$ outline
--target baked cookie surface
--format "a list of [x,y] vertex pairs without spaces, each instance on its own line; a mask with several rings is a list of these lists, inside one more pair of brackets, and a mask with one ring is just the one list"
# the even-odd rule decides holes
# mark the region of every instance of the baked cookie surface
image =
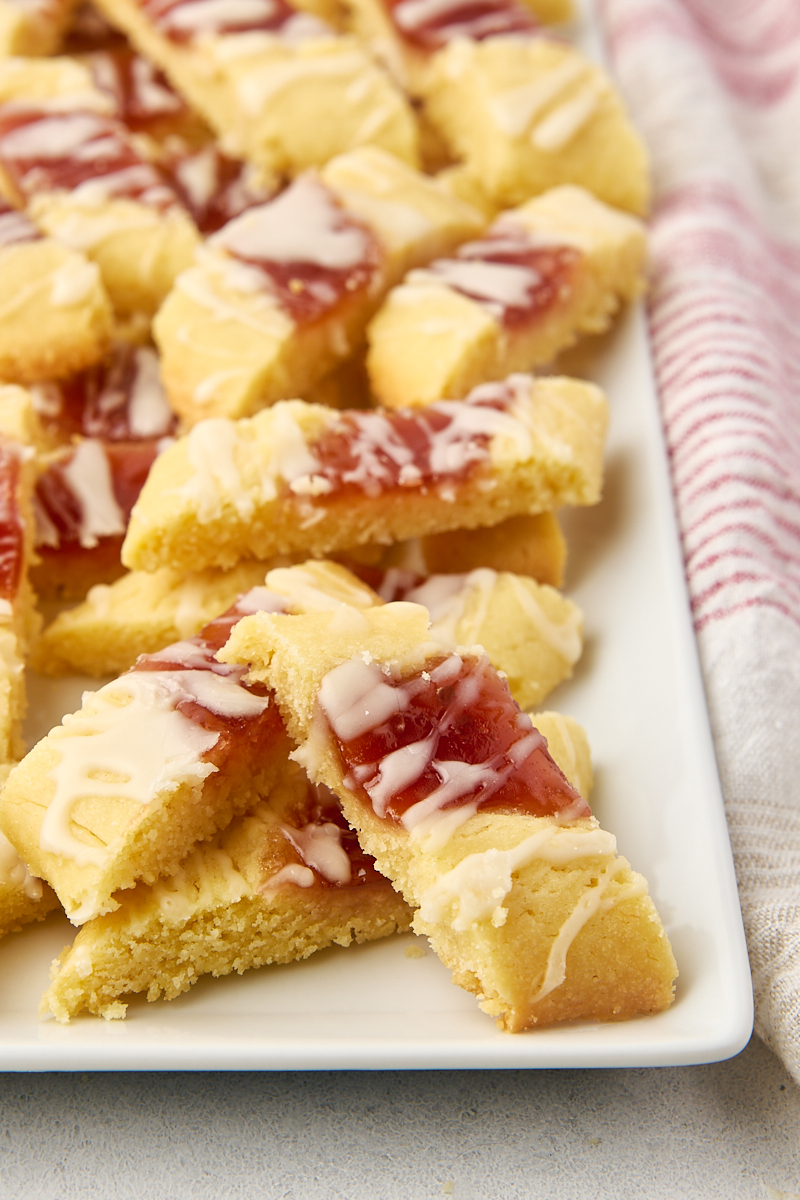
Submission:
[[410,272],[402,284],[392,290],[369,326],[367,368],[373,393],[385,405],[405,407],[463,394],[485,380],[503,378],[513,371],[544,366],[582,334],[604,332],[621,303],[635,297],[642,290],[646,239],[642,223],[599,202],[583,189],[567,186],[552,190],[497,218],[480,241],[464,243],[452,258],[436,260],[426,268]]
[[510,1032],[575,1018],[615,1019],[665,1008],[672,1002],[676,967],[668,941],[644,882],[616,852],[615,839],[596,824],[586,803],[548,755],[544,738],[518,709],[486,660],[447,652],[427,641],[428,617],[420,606],[398,603],[359,612],[297,617],[265,614],[240,623],[220,657],[250,663],[251,675],[273,687],[298,750],[293,756],[336,793],[363,846],[416,910],[413,928],[427,936],[459,985],[477,994],[480,1006]]
[[592,385],[561,378],[535,380],[527,376],[512,376],[507,382],[477,389],[464,401],[443,402],[423,409],[342,413],[297,401],[281,402],[249,419],[234,422],[218,419],[201,422],[157,459],[132,514],[122,557],[129,568],[153,570],[162,565],[191,568],[231,565],[243,557],[266,559],[281,553],[325,554],[372,542],[384,543],[449,529],[491,525],[517,513],[549,511],[562,504],[594,504],[600,495],[607,406],[602,392]]

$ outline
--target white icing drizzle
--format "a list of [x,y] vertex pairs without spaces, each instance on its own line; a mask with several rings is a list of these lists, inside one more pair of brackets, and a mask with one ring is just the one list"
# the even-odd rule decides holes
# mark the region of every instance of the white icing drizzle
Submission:
[[26,865],[16,850],[4,834],[0,833],[0,885],[22,891],[29,900],[36,902],[42,899],[43,892],[42,883],[40,879],[30,873]]
[[351,865],[350,860],[341,842],[341,829],[332,822],[317,823],[311,822],[299,829],[285,825],[280,826],[282,832],[303,860],[306,865],[314,870],[328,883],[343,885],[351,881]]
[[173,792],[184,782],[197,786],[218,768],[200,760],[216,744],[219,734],[205,730],[176,710],[177,703],[188,695],[176,682],[173,672],[132,672],[85,698],[81,712],[65,716],[62,727],[51,732],[50,739],[61,760],[47,773],[55,784],[55,792],[42,820],[39,836],[40,848],[73,861],[79,866],[92,865],[102,867],[112,856],[116,847],[81,840],[72,830],[72,813],[80,798],[121,798],[145,807],[160,794]]
[[141,347],[136,350],[135,359],[135,369],[128,404],[128,422],[133,435],[140,438],[156,437],[166,432],[169,427],[173,414],[160,379],[158,358],[154,350],[148,347]]
[[407,706],[408,699],[404,691],[387,683],[379,665],[356,657],[334,668],[324,676],[319,689],[319,702],[334,731],[342,741],[347,742],[378,726]]
[[96,546],[101,537],[124,534],[126,526],[125,517],[114,495],[111,470],[101,441],[88,438],[78,444],[68,463],[62,469],[64,477],[79,501],[81,509],[79,540],[82,547],[89,548]]
[[587,73],[588,65],[578,56],[570,55],[559,64],[528,82],[497,94],[488,101],[488,110],[498,129],[512,137],[521,137],[537,117],[568,87]]
[[99,269],[95,263],[76,258],[70,258],[54,271],[51,278],[50,304],[56,308],[69,308],[81,303],[99,288],[100,277]]
[[616,841],[613,835],[601,830],[593,820],[578,827],[563,826],[543,819],[545,824],[515,847],[505,850],[494,847],[480,853],[468,855],[455,867],[441,876],[420,898],[420,914],[423,920],[442,925],[448,910],[455,911],[449,922],[454,931],[466,931],[476,922],[491,919],[493,925],[500,926],[505,922],[507,912],[502,903],[512,888],[514,874],[536,860],[542,860],[556,866],[562,866],[581,858],[594,857],[611,857],[612,861],[603,870],[617,872],[624,860],[615,861]]
[[540,638],[571,665],[579,660],[582,650],[582,619],[580,611],[576,606],[571,606],[566,612],[563,620],[557,622],[548,618],[538,598],[536,589],[526,585],[526,581],[510,573],[507,578],[513,588],[515,596],[526,617],[535,627]]
[[231,222],[209,240],[210,245],[222,248],[230,253],[247,260],[281,263],[308,263],[333,270],[352,268],[364,261],[369,247],[369,238],[365,230],[348,219],[344,211],[335,201],[332,193],[313,175],[307,174],[300,177],[273,201],[253,208]]
[[595,112],[602,89],[598,82],[590,81],[577,95],[554,111],[533,130],[530,141],[539,149],[548,152],[558,151],[571,141],[583,127]]
[[268,893],[287,883],[304,888],[312,887],[316,881],[313,870],[306,866],[296,863],[291,863],[286,865],[263,883],[259,889],[260,893]]
[[429,269],[410,272],[407,278],[411,286],[431,282],[442,283],[468,295],[483,305],[498,320],[502,319],[504,311],[510,307],[525,307],[529,302],[529,295],[541,282],[541,275],[532,268],[511,263],[486,262],[474,259],[451,259],[434,262]]
[[578,933],[597,912],[605,911],[625,900],[645,895],[648,888],[643,877],[637,876],[611,899],[604,894],[608,886],[622,869],[630,867],[627,860],[621,857],[603,868],[595,885],[585,891],[575,908],[562,926],[550,949],[543,981],[530,1003],[535,1004],[562,984],[566,977],[566,963],[568,952]]
[[187,459],[194,473],[180,491],[197,505],[197,521],[207,523],[221,516],[221,504],[223,496],[242,519],[247,520],[251,517],[255,506],[254,499],[244,484],[236,461],[237,433],[234,422],[226,418],[211,418],[196,424],[187,437]]
[[306,567],[275,568],[266,575],[266,585],[285,598],[284,609],[287,601],[291,610],[305,613],[331,611],[345,605],[362,608],[372,607],[376,601],[375,594],[365,585],[360,585],[356,580],[346,585],[341,575],[330,573],[326,577],[324,568],[314,565]]
[[[338,46],[330,39],[330,46],[335,53],[296,56],[271,62],[266,72],[259,63],[256,68],[236,79],[236,95],[246,114],[253,116],[259,115],[267,105],[278,107],[281,92],[307,83],[312,87],[315,82],[326,77],[344,80],[369,78],[369,63],[360,49],[346,50],[344,38]],[[370,122],[380,124],[396,113],[396,101],[392,91],[379,85],[373,89],[374,105],[369,114]],[[226,43],[233,42],[233,38],[227,38]],[[381,99],[385,100],[382,106],[377,102]]]

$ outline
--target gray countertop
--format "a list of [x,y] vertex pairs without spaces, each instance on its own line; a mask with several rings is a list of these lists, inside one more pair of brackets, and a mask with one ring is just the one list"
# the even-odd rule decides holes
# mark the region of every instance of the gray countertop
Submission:
[[684,1068],[542,1071],[87,1074],[0,1075],[1,1138],[0,1196],[46,1200],[64,1197],[145,1200],[164,1198],[274,1197],[283,1200],[430,1200],[526,1200],[537,1197],[577,1200],[639,1200],[796,1200],[800,1195],[800,1092],[765,1045],[754,1039],[742,1054],[726,1063]]

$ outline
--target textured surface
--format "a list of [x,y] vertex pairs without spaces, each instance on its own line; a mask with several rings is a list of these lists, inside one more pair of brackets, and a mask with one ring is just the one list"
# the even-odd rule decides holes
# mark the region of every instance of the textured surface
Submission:
[[650,331],[692,604],[731,835],[755,987],[756,1027],[800,1080],[800,747],[792,717],[797,707],[797,661],[800,654],[800,426],[797,402],[800,358],[800,177],[796,148],[800,93],[800,12],[796,0],[604,0],[599,4],[624,92],[653,154],[656,202],[652,232],[653,281],[650,296]]
[[595,1071],[216,1074],[0,1075],[0,1196],[41,1200],[141,1200],[268,1197],[277,1200],[476,1200],[640,1200],[796,1200],[800,1192],[800,1092],[768,1049],[756,1040],[736,1060],[704,1067]]

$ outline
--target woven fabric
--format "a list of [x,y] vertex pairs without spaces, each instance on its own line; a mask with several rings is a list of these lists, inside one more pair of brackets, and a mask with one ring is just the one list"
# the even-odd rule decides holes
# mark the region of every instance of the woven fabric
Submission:
[[601,0],[599,8],[612,61],[633,116],[652,150],[655,190],[652,237],[651,337],[690,591],[731,835],[754,982],[757,1030],[800,1081],[800,508],[800,4],[795,0]]

